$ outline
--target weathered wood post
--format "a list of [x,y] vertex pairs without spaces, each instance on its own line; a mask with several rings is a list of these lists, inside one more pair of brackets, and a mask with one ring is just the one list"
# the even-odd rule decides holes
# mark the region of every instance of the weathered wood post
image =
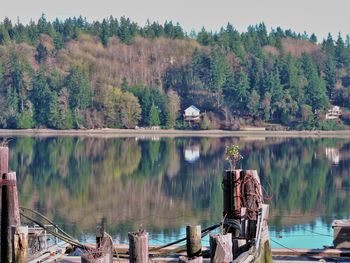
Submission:
[[147,263],[149,260],[148,238],[148,233],[143,230],[141,230],[137,232],[128,233],[129,241],[129,262],[134,263]]
[[98,244],[96,244],[96,249],[93,249],[84,254],[81,255],[81,263],[113,263],[113,242],[111,237],[105,231],[103,234],[103,238],[100,239]]
[[[256,234],[257,226],[258,212],[261,205],[260,203],[259,205],[259,199],[253,198],[249,199],[247,198],[252,197],[253,194],[256,194],[256,190],[255,188],[257,187],[253,182],[252,180],[247,180],[245,186],[243,195],[248,199],[247,202],[248,207],[247,208],[247,218],[248,216],[247,225],[247,231],[246,236],[249,238],[255,238]],[[247,170],[242,172],[243,176],[243,178],[247,176],[251,177],[256,180],[259,184],[258,190],[260,195],[262,196],[261,190],[260,187],[260,180],[258,174],[256,170]]]
[[232,244],[232,235],[233,234],[229,233],[225,235],[215,234],[210,235],[210,256],[211,262],[229,262],[233,261]]
[[201,241],[201,228],[200,224],[195,226],[187,226],[186,229],[186,240],[187,258],[186,256],[182,256],[179,258],[179,262],[197,263],[201,263],[203,262],[203,258],[201,255],[202,248]]
[[[2,175],[5,173],[8,173],[9,154],[9,148],[7,147],[0,147],[0,180],[2,179]],[[1,182],[0,184],[0,204],[2,204],[2,201],[1,203],[2,197],[2,191]],[[1,205],[0,210],[0,214],[3,206]],[[0,250],[0,260],[1,258],[1,248]],[[1,215],[0,217],[0,226],[1,224]],[[0,248],[1,246],[1,238],[0,240]]]
[[192,226],[188,225],[186,228],[186,239],[187,257],[191,258],[194,257],[199,256],[201,253],[202,246],[201,243],[201,227],[200,225]]
[[12,254],[13,262],[20,263],[26,263],[27,261],[27,256],[28,236],[28,226],[13,226],[12,229]]
[[0,174],[7,173],[8,171],[9,155],[9,148],[7,147],[0,147]]
[[12,253],[11,252],[11,226],[20,226],[20,217],[18,200],[18,196],[16,182],[16,174],[14,171],[9,173],[4,173],[2,176],[2,199],[1,228],[1,262],[11,262]]
[[105,220],[102,220],[101,225],[97,225],[96,230],[96,246],[97,248],[101,247],[101,246],[103,242],[103,240],[105,236],[106,227],[106,223]]
[[241,186],[241,170],[225,171],[223,181],[223,207],[224,227],[225,233],[232,233],[233,238],[239,237],[240,233],[240,226],[241,204],[241,190],[240,192]]

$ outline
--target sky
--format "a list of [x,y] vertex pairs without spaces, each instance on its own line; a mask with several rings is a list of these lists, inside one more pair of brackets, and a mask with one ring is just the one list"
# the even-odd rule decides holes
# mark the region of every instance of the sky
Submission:
[[310,35],[314,32],[320,40],[326,37],[329,31],[335,38],[340,31],[343,36],[350,33],[350,0],[238,0],[121,0],[100,0],[96,1],[86,0],[0,0],[0,19],[7,17],[16,22],[18,17],[22,23],[27,23],[32,19],[36,22],[43,12],[48,20],[61,19],[81,15],[89,20],[100,20],[111,15],[115,17],[126,16],[143,27],[147,20],[163,23],[167,20],[177,22],[188,32],[192,30],[199,31],[203,26],[208,30],[217,31],[229,22],[239,31],[245,31],[249,25],[254,25],[263,21],[269,30],[278,26],[284,29],[291,29],[299,34],[305,31]]

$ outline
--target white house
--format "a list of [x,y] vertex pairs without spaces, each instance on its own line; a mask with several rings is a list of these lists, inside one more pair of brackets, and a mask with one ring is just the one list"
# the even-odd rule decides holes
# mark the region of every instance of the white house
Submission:
[[200,118],[200,110],[196,107],[193,105],[191,105],[191,106],[184,110],[184,116],[185,120],[190,121],[195,120],[199,120]]
[[338,119],[340,115],[341,117],[342,112],[339,106],[334,106],[330,109],[329,109],[326,115],[326,119]]

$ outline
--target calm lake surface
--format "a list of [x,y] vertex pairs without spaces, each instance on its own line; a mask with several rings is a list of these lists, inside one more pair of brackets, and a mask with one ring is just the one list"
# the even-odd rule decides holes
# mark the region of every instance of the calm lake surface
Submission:
[[199,223],[204,228],[220,221],[222,216],[222,192],[221,185],[223,172],[228,166],[224,154],[226,145],[239,144],[244,160],[238,165],[245,169],[257,169],[266,192],[265,196],[272,196],[269,221],[271,245],[278,248],[281,244],[288,247],[320,248],[324,245],[332,245],[333,232],[331,225],[333,219],[348,218],[350,213],[350,139],[300,139],[262,138],[122,138],[64,137],[37,138],[31,137],[18,137],[10,145],[10,168],[17,172],[21,205],[35,209],[45,214],[71,234],[83,241],[94,241],[95,226],[105,217],[108,231],[118,243],[127,243],[127,232],[138,230],[140,226],[150,232],[150,244],[162,244],[184,237],[186,224]]

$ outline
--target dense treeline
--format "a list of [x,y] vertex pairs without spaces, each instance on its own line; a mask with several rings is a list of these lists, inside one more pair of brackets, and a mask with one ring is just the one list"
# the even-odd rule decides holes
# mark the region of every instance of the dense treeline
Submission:
[[109,127],[118,128],[132,128],[138,125],[185,128],[187,124],[182,121],[181,110],[193,103],[205,113],[201,128],[206,129],[211,127],[232,129],[247,124],[279,123],[295,129],[331,129],[343,127],[341,121],[325,121],[325,114],[330,105],[340,105],[345,112],[342,117],[343,123],[350,124],[350,38],[347,34],[345,41],[340,34],[334,40],[330,34],[320,44],[314,33],[310,36],[279,28],[268,32],[264,23],[248,27],[247,32],[240,33],[230,23],[218,32],[208,32],[204,28],[199,32],[185,33],[179,24],[148,22],[142,27],[125,17],[118,19],[112,17],[91,23],[82,17],[48,22],[44,15],[37,21],[24,25],[19,22],[14,24],[7,17],[0,25],[0,128],[22,128],[45,127],[60,129]]

